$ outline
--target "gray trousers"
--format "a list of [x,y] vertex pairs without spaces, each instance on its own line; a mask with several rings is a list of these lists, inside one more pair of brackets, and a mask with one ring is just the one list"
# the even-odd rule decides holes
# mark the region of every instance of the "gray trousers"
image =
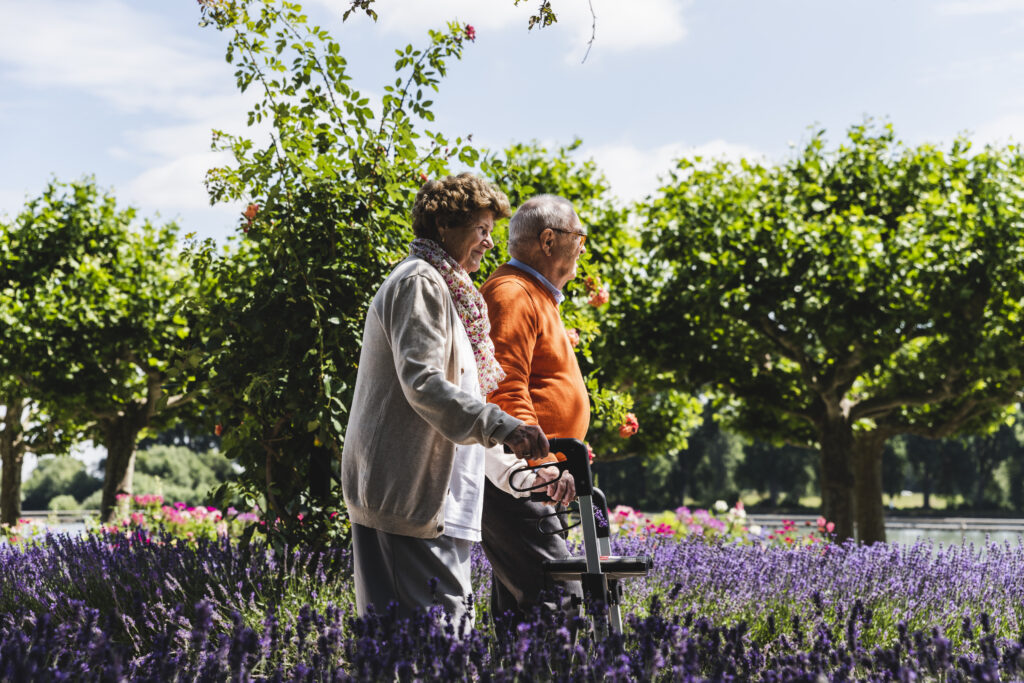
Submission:
[[[487,481],[485,485],[482,538],[482,546],[493,570],[491,609],[495,615],[510,611],[518,617],[524,616],[525,611],[537,604],[541,593],[559,586],[568,594],[582,598],[581,582],[551,582],[543,572],[543,560],[571,557],[562,535],[547,535],[538,530],[538,519],[555,511],[554,507],[507,494]],[[543,531],[556,531],[562,527],[563,521],[550,517],[540,523]],[[575,611],[567,600],[561,607]]]
[[[467,598],[472,593],[470,555],[473,542],[444,536],[431,539],[423,539],[393,534],[352,523],[354,579],[358,615],[364,615],[371,604],[378,614],[383,613],[391,602],[397,603],[399,617],[408,618],[418,609],[425,609],[436,601],[441,604],[455,624],[468,614],[468,626],[472,626],[473,614],[467,611]],[[436,589],[431,588],[431,579],[437,579]]]

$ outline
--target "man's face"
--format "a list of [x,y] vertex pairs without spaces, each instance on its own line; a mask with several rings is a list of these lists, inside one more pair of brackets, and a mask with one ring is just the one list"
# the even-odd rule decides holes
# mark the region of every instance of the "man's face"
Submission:
[[566,231],[555,231],[556,238],[551,256],[552,260],[552,269],[560,282],[556,283],[561,287],[577,275],[577,261],[585,251],[585,245],[587,230],[582,224],[578,217],[574,215],[574,226]]

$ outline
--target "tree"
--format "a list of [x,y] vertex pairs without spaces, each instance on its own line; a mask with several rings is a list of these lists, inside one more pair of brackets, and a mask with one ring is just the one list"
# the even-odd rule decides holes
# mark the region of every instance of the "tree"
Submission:
[[[92,180],[65,185],[55,181],[17,217],[4,236],[14,265],[6,267],[0,287],[4,293],[4,365],[7,376],[15,378],[24,394],[45,405],[54,427],[65,434],[82,435],[106,447],[108,453],[101,512],[105,519],[113,512],[116,494],[131,493],[136,441],[142,431],[163,426],[189,399],[184,396],[167,397],[163,391],[171,359],[189,332],[188,321],[177,312],[192,287],[175,253],[177,228],[172,223],[158,228],[148,221],[136,222],[133,209],[118,209],[114,197],[100,192]],[[32,278],[20,277],[29,268],[35,274]],[[5,343],[16,338],[9,349]]]
[[748,488],[767,494],[765,504],[769,507],[775,507],[780,504],[780,497],[784,496],[785,503],[789,506],[800,506],[800,496],[805,495],[811,483],[815,481],[814,471],[817,452],[808,449],[783,444],[777,445],[761,441],[754,441],[743,446],[743,461],[737,466],[736,481],[743,488]]
[[155,445],[139,452],[136,466],[137,486],[140,492],[162,494],[167,502],[183,502],[190,505],[205,504],[215,489],[224,483],[235,479],[237,474],[231,461],[217,451],[198,453],[186,447]]
[[340,491],[330,484],[342,449],[347,408],[351,401],[365,312],[373,294],[393,265],[405,255],[411,236],[409,211],[416,188],[429,176],[447,174],[450,158],[472,164],[479,155],[472,147],[421,128],[433,118],[431,98],[452,59],[460,58],[466,36],[464,28],[452,23],[445,32],[431,31],[427,47],[396,50],[396,82],[384,86],[379,111],[371,109],[368,98],[352,87],[340,46],[325,30],[310,25],[297,4],[268,0],[264,2],[204,3],[204,18],[227,36],[227,59],[235,65],[238,89],[258,92],[248,123],[268,125],[273,133],[264,143],[215,132],[215,145],[233,156],[232,164],[208,172],[211,201],[242,201],[249,205],[240,223],[241,246],[224,256],[209,242],[193,249],[193,265],[205,289],[192,307],[207,324],[194,330],[192,350],[179,367],[178,382],[210,390],[204,404],[222,432],[225,452],[245,469],[239,481],[221,490],[226,497],[242,496],[263,510],[276,543],[300,539],[321,545],[346,534]]
[[211,433],[207,433],[200,427],[192,426],[183,421],[179,421],[151,437],[142,438],[138,445],[139,450],[146,450],[154,446],[179,446],[187,448],[196,453],[204,453],[214,450],[219,450],[220,438]]
[[823,514],[836,522],[839,538],[853,537],[855,520],[861,541],[885,540],[881,492],[881,457],[886,440],[901,432],[937,437],[984,429],[1018,399],[1024,358],[1024,221],[1024,158],[1018,148],[973,150],[966,140],[957,140],[946,153],[928,144],[910,149],[896,140],[891,127],[851,127],[846,144],[827,152],[821,131],[791,160],[778,165],[681,160],[645,212],[644,245],[651,257],[642,274],[646,303],[630,314],[632,337],[622,340],[621,353],[654,363],[689,388],[730,395],[737,400],[729,422],[750,436],[820,447]]
[[43,510],[50,509],[50,501],[59,495],[69,495],[80,503],[97,491],[102,490],[102,481],[89,474],[84,463],[76,458],[48,456],[40,459],[23,486],[25,494],[23,503],[26,509],[35,510]]
[[1014,453],[1020,446],[1014,426],[1002,423],[996,430],[986,434],[972,435],[965,438],[965,449],[969,455],[968,460],[974,467],[970,490],[963,493],[975,509],[989,508],[1001,506],[1004,495],[995,479],[995,472],[1003,463],[1013,457]]
[[882,459],[882,490],[890,496],[890,501],[908,487],[908,476],[911,465],[907,456],[905,444],[897,437],[888,441],[884,449]]
[[28,293],[36,292],[50,275],[57,252],[62,248],[62,235],[32,236],[25,241],[20,219],[12,223],[0,223],[0,410],[3,414],[0,424],[0,467],[2,471],[0,482],[0,524],[14,525],[21,515],[22,473],[26,453],[66,454],[81,432],[81,426],[53,405],[42,402],[39,396],[32,394],[29,380],[39,360],[39,350],[30,346],[31,331],[25,329],[27,311],[35,305]]
[[931,509],[932,494],[953,495],[959,493],[959,483],[962,478],[970,476],[967,452],[961,439],[933,439],[912,435],[907,435],[893,440],[892,448],[905,450],[907,461],[910,467],[910,472],[914,479],[914,486],[923,492],[923,509]]
[[0,406],[3,410],[3,417],[0,423],[0,490],[0,524],[11,525],[15,524],[21,515],[22,475],[25,455],[32,450],[30,438],[33,430],[33,424],[37,424],[38,416],[32,414],[30,401],[24,397],[24,392],[12,378],[7,377],[7,388],[0,397]]

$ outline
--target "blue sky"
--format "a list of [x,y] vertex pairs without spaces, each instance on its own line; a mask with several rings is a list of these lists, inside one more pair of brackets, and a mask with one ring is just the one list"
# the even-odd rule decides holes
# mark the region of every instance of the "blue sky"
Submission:
[[[945,144],[962,132],[980,143],[1024,138],[1024,0],[863,0],[840,2],[813,0],[594,0],[596,40],[587,62],[581,63],[592,23],[586,0],[554,0],[558,25],[528,32],[525,24],[536,0],[514,7],[512,0],[378,0],[379,23],[363,18],[341,24],[344,0],[306,0],[306,9],[340,41],[358,88],[373,96],[389,78],[394,47],[424,43],[427,29],[454,18],[475,25],[478,39],[452,68],[437,99],[435,128],[451,135],[472,133],[477,144],[496,147],[533,138],[552,145],[583,138],[580,156],[595,158],[622,199],[643,199],[676,157],[695,154],[784,158],[812,126],[826,128],[832,141],[867,115],[890,121],[905,141]],[[184,230],[222,239],[234,230],[241,206],[209,207],[202,184],[203,172],[220,161],[209,149],[210,129],[244,130],[246,100],[235,91],[231,67],[223,60],[224,40],[214,29],[199,27],[195,0],[0,0],[0,213],[13,214],[53,176],[66,181],[89,174],[144,215],[178,220]]]

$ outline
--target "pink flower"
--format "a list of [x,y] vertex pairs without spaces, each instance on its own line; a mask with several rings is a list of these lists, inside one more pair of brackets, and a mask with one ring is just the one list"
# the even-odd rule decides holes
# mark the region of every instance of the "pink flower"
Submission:
[[468,40],[475,42],[476,33],[475,28],[471,25],[467,25],[465,29],[465,35]]
[[255,218],[259,210],[259,205],[254,203],[250,203],[247,207],[243,214],[249,223],[251,224]]
[[610,295],[608,289],[601,285],[591,296],[588,302],[592,307],[598,308],[607,303],[610,299]]
[[826,530],[829,534],[833,532],[835,528],[835,524],[832,522],[828,522],[825,526]]
[[574,348],[576,348],[580,342],[580,335],[578,329],[572,328],[567,330],[567,334],[571,345]]
[[595,458],[595,454],[593,450],[589,444],[586,444],[587,449],[588,451],[589,461],[592,462]]

